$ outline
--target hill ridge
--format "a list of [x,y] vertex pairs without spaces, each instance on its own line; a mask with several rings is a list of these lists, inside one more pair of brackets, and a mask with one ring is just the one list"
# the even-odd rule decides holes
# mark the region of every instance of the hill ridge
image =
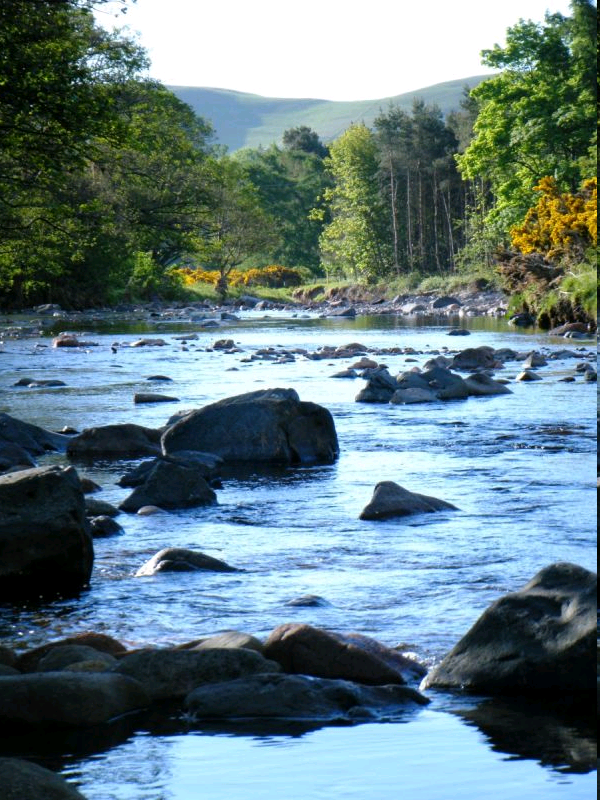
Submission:
[[353,123],[363,122],[370,127],[379,112],[392,104],[409,111],[415,98],[421,98],[429,105],[437,104],[445,115],[459,108],[466,87],[473,88],[482,81],[494,76],[488,74],[447,81],[394,96],[371,100],[343,101],[314,98],[277,98],[213,87],[192,87],[172,85],[168,87],[177,97],[191,106],[198,115],[210,121],[215,129],[217,142],[232,151],[245,147],[268,147],[273,143],[280,143],[285,130],[302,125],[306,125],[316,131],[324,142],[332,141]]

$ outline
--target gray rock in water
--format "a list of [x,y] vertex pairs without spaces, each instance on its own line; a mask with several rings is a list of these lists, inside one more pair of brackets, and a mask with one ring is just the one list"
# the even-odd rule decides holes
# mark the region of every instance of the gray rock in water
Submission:
[[539,367],[543,366],[547,366],[548,363],[545,357],[541,355],[538,351],[533,351],[528,354],[522,365],[523,369],[530,369]]
[[216,649],[227,648],[232,649],[243,648],[252,650],[262,654],[264,649],[263,643],[255,637],[246,633],[235,631],[227,631],[196,643],[191,649],[196,650]]
[[444,400],[451,400],[466,399],[469,394],[468,387],[462,377],[442,367],[432,367],[432,368],[420,374],[420,377],[427,382],[429,388],[433,390],[438,398]]
[[525,369],[516,377],[516,381],[523,382],[532,382],[542,380],[542,378],[536,373],[529,369]]
[[329,721],[359,721],[393,717],[416,705],[425,705],[430,701],[413,689],[398,685],[362,686],[343,680],[316,678],[303,675],[264,674],[194,689],[185,699],[185,708],[195,719],[228,718],[278,718]]
[[136,572],[136,577],[145,577],[152,576],[161,572],[190,572],[201,571],[224,572],[235,572],[240,571],[225,562],[215,558],[208,556],[203,553],[182,548],[164,548],[157,553]]
[[[404,684],[408,677],[413,677],[417,665],[399,653],[368,637],[357,634],[341,634],[303,624],[287,623],[276,628],[269,636],[264,646],[264,656],[280,663],[285,672],[298,673],[320,677],[345,679],[368,685]],[[423,668],[419,673],[419,678],[426,672]]]
[[162,394],[152,393],[135,393],[133,400],[134,404],[149,404],[156,403],[179,402],[179,398]]
[[116,659],[110,654],[97,650],[92,647],[85,645],[65,645],[53,647],[48,653],[41,658],[38,664],[38,672],[47,672],[60,671],[69,666],[81,662],[101,662],[108,668],[116,663]]
[[470,371],[478,369],[486,369],[493,368],[496,363],[496,359],[494,349],[488,346],[481,346],[476,348],[468,348],[454,356],[451,367],[461,371]]
[[396,389],[389,402],[396,405],[404,405],[430,402],[434,402],[439,399],[434,390],[414,387],[410,387],[405,389]]
[[577,692],[591,693],[596,688],[596,637],[597,575],[575,564],[557,563],[544,568],[523,589],[502,597],[489,607],[470,630],[433,670],[424,679],[421,687],[462,688],[469,691],[496,694],[514,693],[527,694]]
[[0,472],[18,469],[24,469],[31,468],[36,466],[36,462],[32,456],[22,447],[15,443],[0,440]]
[[113,669],[113,671],[130,677],[142,684],[153,699],[163,699],[184,697],[195,688],[204,684],[212,684],[264,672],[272,673],[279,671],[279,665],[266,659],[260,653],[244,648],[216,648],[200,650],[157,649],[141,651],[124,656]]
[[309,594],[297,597],[285,603],[286,606],[297,607],[330,607],[331,603],[321,596]]
[[77,457],[133,457],[160,454],[160,431],[129,423],[89,428],[71,439],[67,446],[67,455]]
[[391,481],[377,483],[370,503],[362,511],[359,518],[363,520],[380,520],[422,513],[426,513],[443,510],[457,510],[455,506],[443,500],[417,493],[411,492]]
[[512,393],[512,391],[505,385],[495,380],[485,373],[481,372],[468,376],[465,381],[468,387],[470,396],[489,396]]
[[101,516],[116,517],[119,513],[119,509],[114,506],[110,503],[94,497],[85,497],[85,504],[86,514],[88,517],[97,516]]
[[168,510],[183,508],[189,508],[214,504],[216,500],[216,494],[209,486],[202,473],[203,471],[187,464],[177,463],[163,459],[157,459],[151,468],[142,484],[136,487],[132,493],[118,505],[120,509],[127,512],[137,512],[140,508],[153,505]]
[[105,515],[101,515],[89,518],[91,531],[93,538],[105,538],[111,536],[124,534],[123,528],[119,525],[113,517]]
[[47,730],[52,726],[89,726],[102,723],[128,712],[141,709],[149,704],[149,697],[139,682],[121,674],[109,673],[97,673],[49,672],[0,677],[0,723],[4,726],[22,725],[41,726]]
[[215,453],[226,461],[247,461],[267,463],[302,464],[333,463],[340,452],[333,419],[328,410],[314,403],[300,401],[295,390],[278,388],[247,393],[217,402],[184,416],[165,431],[162,438],[162,452],[168,455],[181,450],[196,450]]
[[85,800],[84,796],[74,787],[68,784],[62,777],[47,769],[29,761],[13,758],[0,757],[0,783],[6,800]]
[[355,398],[356,402],[377,403],[388,403],[398,387],[396,381],[389,373],[386,367],[381,366],[374,369],[364,370],[363,377],[367,379],[367,384],[358,394]]
[[167,456],[163,455],[156,459],[143,462],[133,469],[129,471],[118,480],[117,484],[122,487],[129,487],[134,488],[145,483],[159,460],[192,468],[196,470],[201,477],[208,481],[218,476],[223,459],[214,454],[197,451],[177,451]]
[[63,452],[69,441],[69,436],[48,431],[40,427],[24,422],[4,413],[0,413],[0,442],[13,443],[21,447],[33,456],[41,455],[49,451]]
[[63,468],[54,466],[24,470],[0,476],[0,597],[5,600],[59,596],[71,596],[81,591],[89,583],[94,555],[92,538],[85,511],[85,500],[77,472],[73,467]]

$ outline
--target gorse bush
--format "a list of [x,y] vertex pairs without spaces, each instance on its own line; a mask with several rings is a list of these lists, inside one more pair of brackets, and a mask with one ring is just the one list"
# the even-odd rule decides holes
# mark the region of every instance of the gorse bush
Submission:
[[[301,270],[277,265],[272,265],[262,268],[254,268],[244,271],[233,269],[227,276],[228,286],[233,287],[243,287],[258,286],[272,288],[283,288],[300,286],[303,282],[303,275]],[[201,268],[194,269],[186,267],[177,270],[185,286],[192,286],[198,283],[205,283],[216,287],[221,277],[221,273],[217,270],[205,270]]]
[[556,182],[551,176],[543,177],[535,188],[541,195],[537,204],[528,211],[522,224],[511,228],[511,241],[513,246],[523,254],[538,253],[553,261],[581,261],[589,247],[597,245],[597,178],[585,180],[580,191],[574,194],[559,192]]

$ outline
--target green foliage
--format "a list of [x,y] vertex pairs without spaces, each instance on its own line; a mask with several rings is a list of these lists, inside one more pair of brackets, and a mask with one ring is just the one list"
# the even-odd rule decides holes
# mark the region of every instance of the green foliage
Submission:
[[131,299],[173,299],[181,294],[182,284],[180,276],[173,270],[165,270],[162,265],[154,260],[151,252],[136,251],[130,257],[128,266],[129,277],[125,290],[125,296]]
[[353,279],[371,282],[386,272],[386,261],[383,229],[384,212],[377,184],[378,156],[375,138],[366,126],[361,124],[352,126],[331,145],[327,168],[334,181],[333,187],[325,191],[324,196],[332,218],[321,234],[321,247],[325,269],[332,274],[340,274]]
[[592,4],[586,0],[575,3],[579,10],[570,20],[556,13],[547,15],[544,25],[522,20],[507,32],[506,46],[484,51],[481,56],[487,66],[503,70],[497,76],[480,84],[471,94],[480,108],[474,128],[474,139],[458,161],[463,176],[468,179],[482,177],[489,182],[496,202],[488,214],[488,222],[495,225],[497,235],[506,234],[534,202],[533,188],[544,175],[553,175],[561,187],[574,190],[585,176],[581,174],[581,159],[586,159],[595,134],[595,99],[590,90],[590,71],[595,69],[595,61],[591,63],[592,43],[592,29],[589,23]]
[[310,212],[329,183],[321,157],[313,152],[308,152],[299,146],[292,148],[292,143],[298,145],[297,137],[289,136],[290,147],[282,150],[274,144],[266,150],[241,150],[233,158],[243,166],[245,175],[256,190],[259,202],[272,221],[274,240],[270,251],[261,255],[263,265],[273,261],[290,267],[302,264],[310,266],[317,274],[320,266],[319,237],[323,227],[323,222],[310,216]]

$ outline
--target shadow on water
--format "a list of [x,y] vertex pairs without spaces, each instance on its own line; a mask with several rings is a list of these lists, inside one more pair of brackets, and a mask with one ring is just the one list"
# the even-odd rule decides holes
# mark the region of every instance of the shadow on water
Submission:
[[570,706],[567,700],[553,704],[532,701],[524,698],[497,698],[487,699],[470,708],[457,710],[453,712],[468,724],[477,728],[485,735],[494,751],[507,754],[517,760],[530,759],[537,761],[541,766],[553,768],[562,773],[586,774],[596,769],[597,755],[597,740],[596,721],[588,709],[593,708],[594,700],[592,695],[585,711],[579,706]]
[[103,725],[96,725],[83,729],[55,728],[49,737],[47,728],[30,728],[0,733],[0,752],[3,757],[13,757],[31,760],[49,769],[59,772],[114,750],[139,736],[170,737],[194,733],[198,734],[258,739],[266,741],[277,738],[297,739],[326,727],[352,727],[355,723],[339,721],[268,719],[249,719],[193,722],[181,713],[181,704],[165,702],[156,705],[150,710],[124,715]]
[[[361,723],[311,721],[276,719],[255,719],[194,722],[184,716],[178,703],[164,703],[146,711],[125,715],[107,724],[83,729],[54,729],[50,737],[46,729],[15,731],[0,734],[0,751],[3,755],[28,759],[56,771],[63,771],[118,748],[140,736],[168,738],[193,733],[202,735],[250,738],[266,742],[284,739],[298,739],[326,727],[347,728]],[[470,727],[476,728],[486,737],[493,751],[509,756],[507,760],[532,760],[563,774],[586,774],[596,770],[597,744],[595,721],[590,714],[569,706],[566,702],[554,705],[544,704],[522,698],[494,698],[461,702],[461,708],[447,708],[445,712],[460,718]],[[453,707],[458,698],[449,701]]]

